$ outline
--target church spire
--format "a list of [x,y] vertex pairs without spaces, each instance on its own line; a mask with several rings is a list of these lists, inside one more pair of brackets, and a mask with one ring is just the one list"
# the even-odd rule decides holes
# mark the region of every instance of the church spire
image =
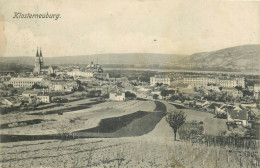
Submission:
[[38,48],[37,46],[37,50],[36,57],[39,57]]
[[42,57],[42,52],[40,47],[40,57]]

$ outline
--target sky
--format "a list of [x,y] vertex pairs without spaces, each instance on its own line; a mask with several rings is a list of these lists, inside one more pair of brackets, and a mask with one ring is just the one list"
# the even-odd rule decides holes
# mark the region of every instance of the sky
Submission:
[[[0,0],[0,48],[0,56],[8,57],[15,56],[34,56],[36,51],[37,47],[41,47],[45,57],[67,56],[110,53],[152,53],[181,54],[185,55],[200,52],[212,51],[233,46],[249,44],[260,44],[260,2],[236,1],[198,0],[97,0],[22,0],[24,1],[10,0],[6,1]],[[20,19],[14,18],[14,12],[37,14],[60,14],[60,19]]]

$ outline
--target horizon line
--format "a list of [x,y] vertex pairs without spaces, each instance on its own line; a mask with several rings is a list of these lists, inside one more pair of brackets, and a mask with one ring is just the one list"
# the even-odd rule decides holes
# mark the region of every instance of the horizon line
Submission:
[[[206,51],[196,52],[189,54],[185,54],[169,53],[152,53],[146,52],[148,53],[144,52],[145,53],[137,52],[120,53],[107,52],[109,53],[100,53],[86,54],[70,55],[65,55],[49,56],[44,56],[47,57],[63,57],[80,56],[93,56],[97,55],[114,54],[119,54],[117,55],[122,54],[154,54],[169,55],[173,55],[186,56],[190,56],[195,54],[204,53],[215,52],[220,50],[232,48],[236,47],[249,46],[260,45],[260,43],[256,44],[249,44],[239,45],[228,47],[218,49],[210,51]],[[20,57],[35,57],[35,55],[29,56],[20,55],[14,56],[10,56],[10,55],[8,56],[2,56],[2,58],[7,57],[13,57],[11,58]],[[1,56],[0,58],[1,60]]]

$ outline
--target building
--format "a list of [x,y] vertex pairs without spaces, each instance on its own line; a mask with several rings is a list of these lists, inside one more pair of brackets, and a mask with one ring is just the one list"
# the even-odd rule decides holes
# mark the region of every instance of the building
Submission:
[[93,76],[94,77],[98,79],[109,79],[109,74],[107,73],[94,73]]
[[21,87],[25,87],[30,88],[35,84],[41,85],[44,80],[43,78],[22,78],[18,77],[16,78],[11,78],[9,82],[9,84],[13,85],[13,87],[17,88]]
[[219,85],[213,84],[207,84],[207,86],[205,87],[207,90],[211,90],[216,92],[220,92]]
[[109,77],[107,73],[103,73],[103,69],[102,68],[99,64],[94,64],[92,61],[91,64],[87,65],[87,67],[85,68],[79,69],[81,68],[75,68],[71,71],[66,73],[69,75],[74,77],[74,78],[78,77],[93,78],[93,77],[98,78],[103,78],[101,79],[109,78]]
[[7,106],[11,106],[14,104],[12,102],[7,99],[6,99],[2,97],[0,97],[0,107]]
[[52,66],[46,67],[44,67],[43,61],[43,57],[41,49],[40,48],[40,52],[39,54],[38,49],[37,47],[37,51],[35,59],[35,66],[33,72],[35,74],[50,74],[54,73],[54,70]]
[[110,100],[117,101],[125,101],[125,93],[123,92],[110,92],[109,97]]
[[242,86],[240,87],[245,88],[245,82],[244,78],[234,78],[224,77],[216,78],[200,76],[193,76],[191,77],[185,77],[183,80],[184,84],[187,84],[197,86],[206,86],[210,84],[220,85],[218,86],[222,87],[231,87]]
[[39,91],[31,90],[27,90],[22,93],[22,97],[25,98],[36,97],[37,96]]
[[260,90],[260,84],[255,84],[254,87],[254,92],[259,92]]
[[229,125],[230,123],[234,123],[236,125],[240,125],[247,126],[248,124],[248,112],[244,110],[239,110],[241,111],[235,110],[228,110],[227,117],[227,124]]
[[239,98],[243,97],[243,92],[239,90],[235,89],[237,88],[227,87],[223,87],[221,91],[223,93],[225,93],[230,96],[237,97],[241,97]]
[[46,94],[42,93],[39,93],[37,96],[37,102],[42,103],[50,103],[50,96]]
[[0,76],[0,82],[5,83],[7,82],[8,84],[8,82],[11,78],[11,75],[10,74],[6,76]]
[[71,72],[67,72],[67,74],[74,77],[74,78],[77,77],[85,77],[90,78],[94,76],[94,72],[89,71],[85,72],[79,70],[81,69],[78,68],[73,69]]
[[72,92],[74,88],[75,89],[78,89],[78,83],[76,81],[72,81],[58,80],[53,80],[55,81],[51,81],[50,86],[49,85],[50,90],[60,92]]
[[103,73],[103,69],[102,68],[99,64],[94,64],[92,60],[91,64],[87,65],[87,67],[85,71],[89,72],[98,73]]
[[46,93],[44,89],[42,90],[28,90],[23,92],[22,94],[23,100],[28,100],[30,104],[32,101],[33,103],[33,99],[35,99],[37,103],[50,103],[50,97],[48,93]]
[[157,83],[162,84],[170,85],[170,81],[171,82],[169,77],[164,75],[155,75],[154,77],[150,77],[150,84],[151,86],[155,86]]

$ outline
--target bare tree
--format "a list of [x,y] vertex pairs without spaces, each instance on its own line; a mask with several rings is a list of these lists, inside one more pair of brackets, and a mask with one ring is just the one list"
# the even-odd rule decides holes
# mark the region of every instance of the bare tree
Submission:
[[175,110],[168,112],[168,113],[166,117],[166,120],[172,128],[174,132],[174,139],[176,142],[176,135],[178,130],[181,125],[185,123],[186,117],[185,113],[182,111]]

